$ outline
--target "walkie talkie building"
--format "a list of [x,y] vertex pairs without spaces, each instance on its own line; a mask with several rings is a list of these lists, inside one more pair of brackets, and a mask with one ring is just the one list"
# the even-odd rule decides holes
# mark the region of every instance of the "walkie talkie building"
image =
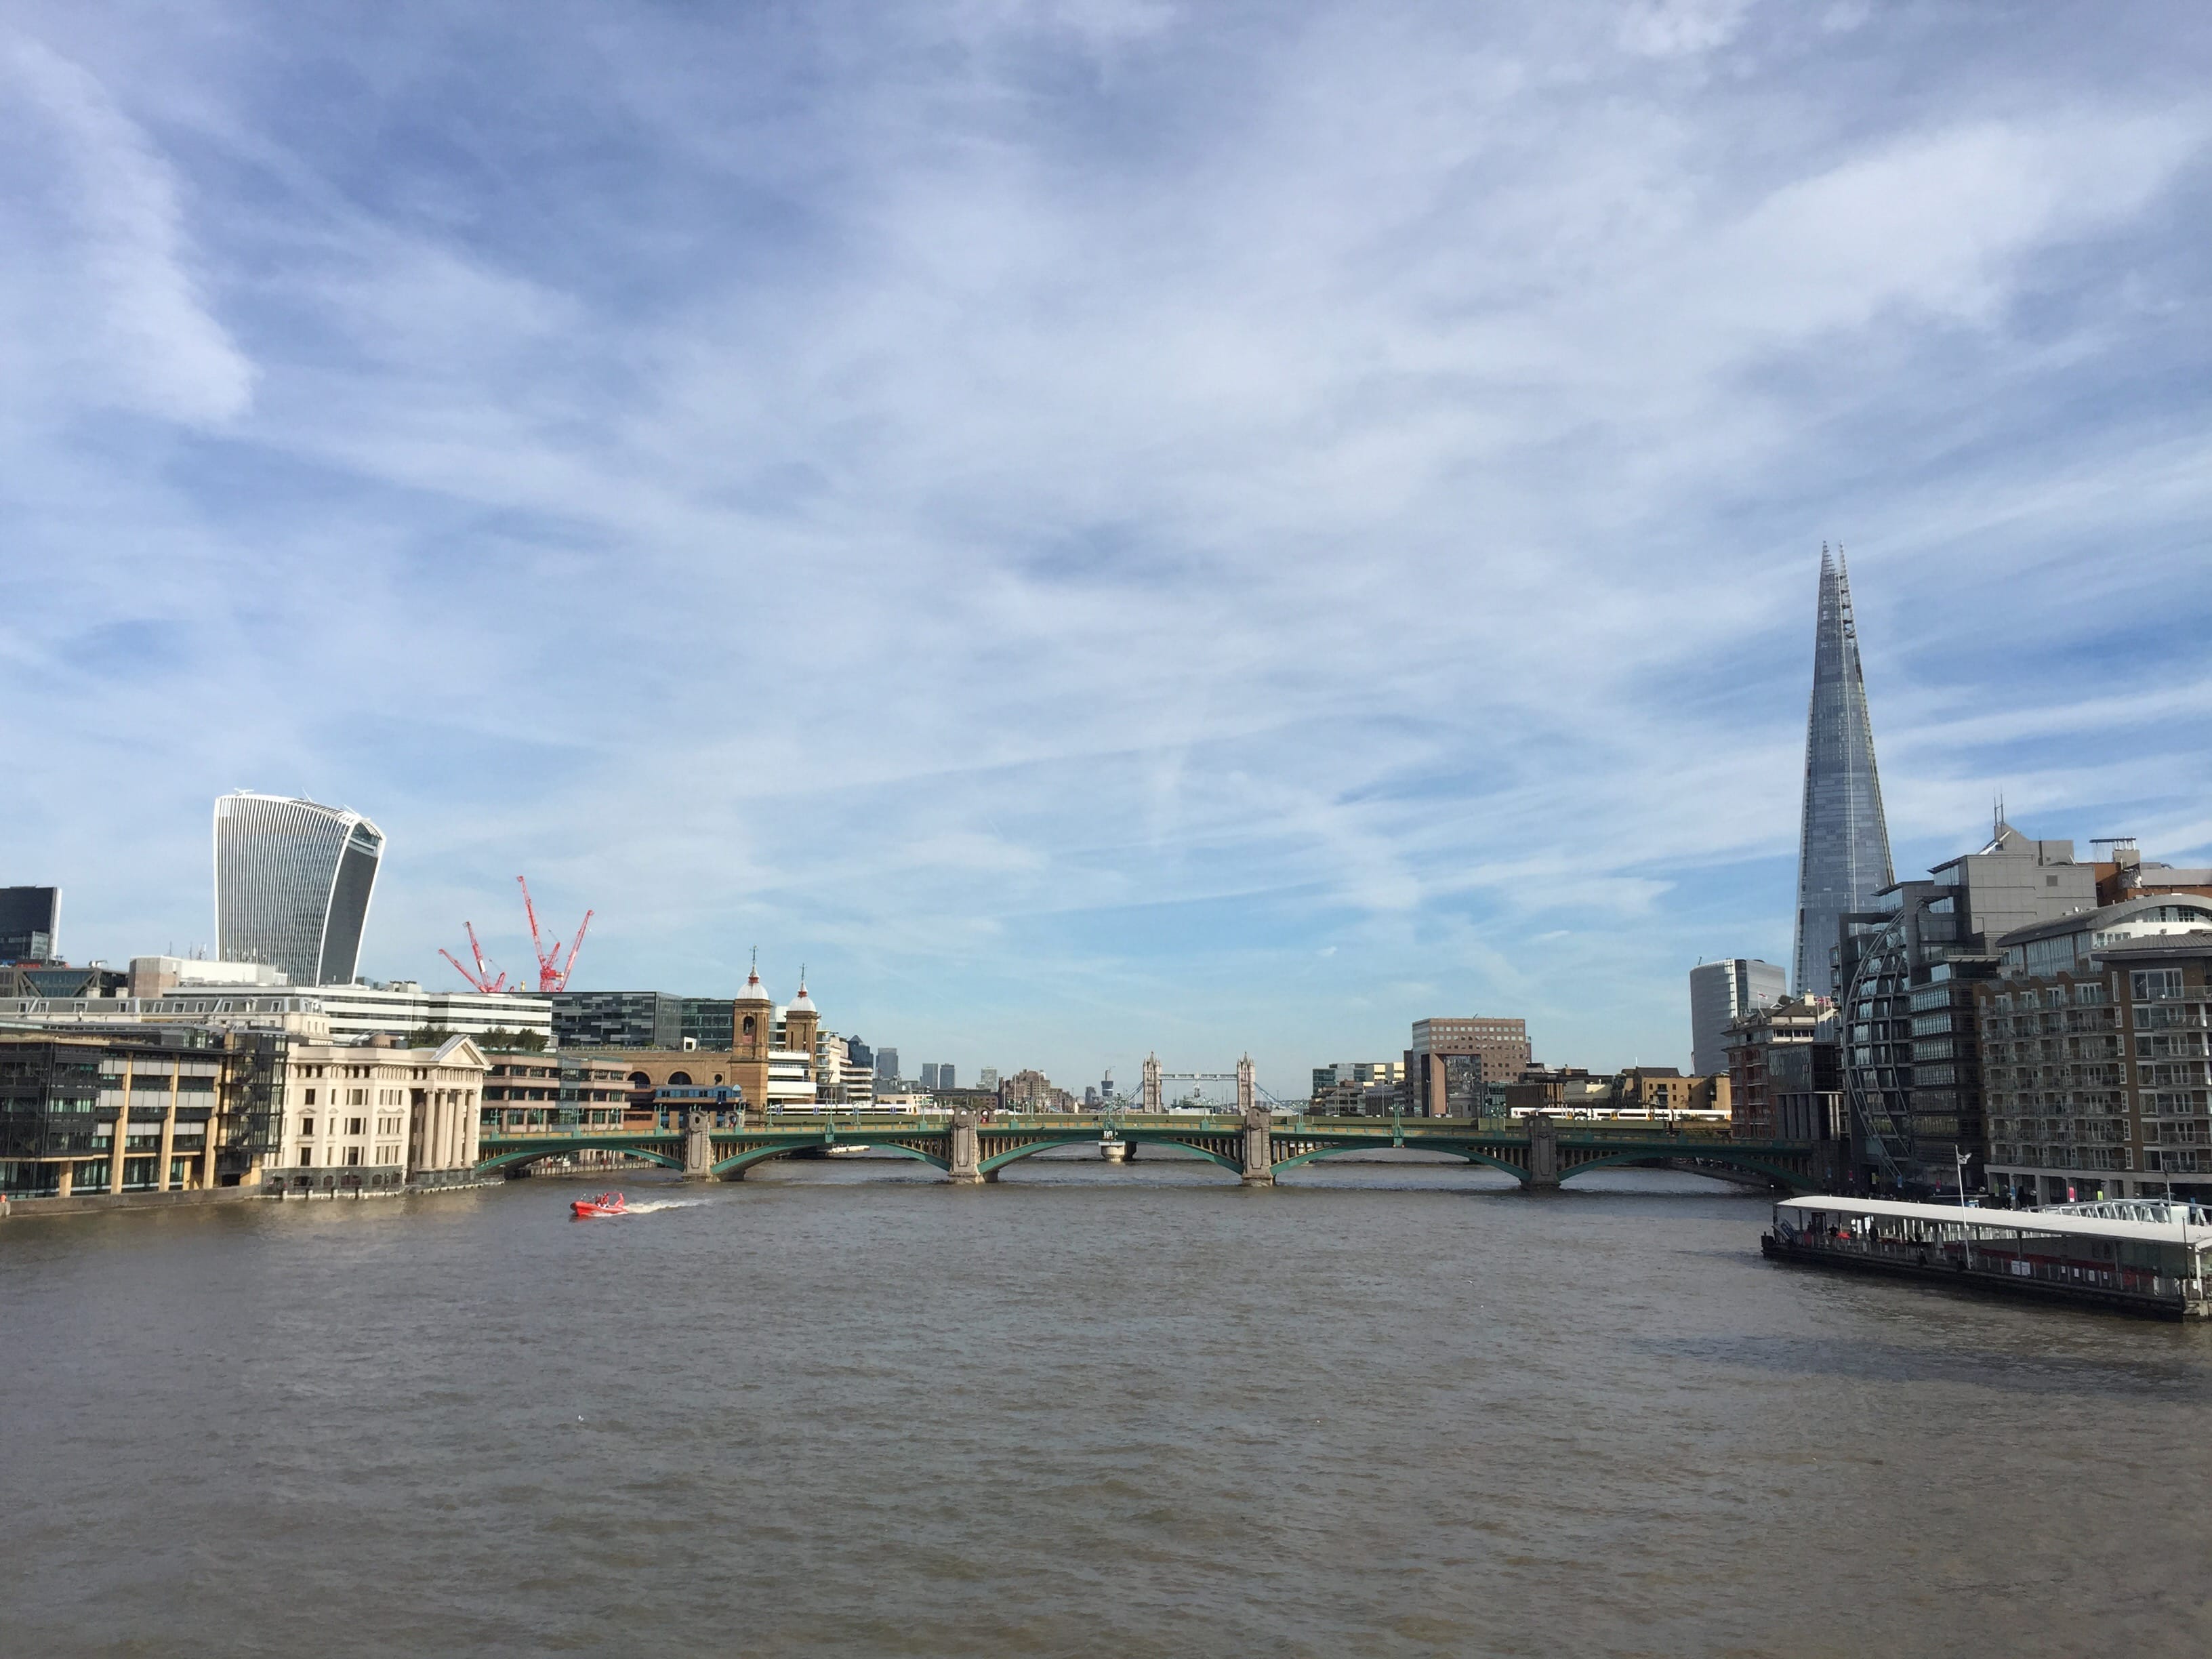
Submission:
[[356,976],[361,940],[385,842],[381,832],[361,814],[308,801],[240,792],[217,799],[213,814],[217,957],[223,961],[262,963],[283,970],[295,985],[350,983]]
[[1842,915],[1871,910],[1876,893],[1893,884],[1893,875],[1846,569],[1839,549],[1834,557],[1822,546],[1814,681],[1810,702],[1804,778],[1793,983],[1798,995],[1837,995],[1832,962]]

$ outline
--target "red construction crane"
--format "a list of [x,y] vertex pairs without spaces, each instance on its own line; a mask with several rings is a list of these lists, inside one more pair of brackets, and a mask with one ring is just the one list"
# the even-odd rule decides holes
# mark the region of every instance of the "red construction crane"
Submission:
[[539,992],[557,992],[564,989],[593,912],[588,909],[563,959],[561,955],[560,939],[556,937],[550,951],[544,944],[526,879],[518,875],[518,882],[521,886],[533,945],[539,963]]
[[506,975],[502,970],[495,979],[486,963],[473,930],[472,923],[464,922],[476,969],[472,971],[449,951],[441,949],[441,953],[477,992],[495,993],[505,989]]

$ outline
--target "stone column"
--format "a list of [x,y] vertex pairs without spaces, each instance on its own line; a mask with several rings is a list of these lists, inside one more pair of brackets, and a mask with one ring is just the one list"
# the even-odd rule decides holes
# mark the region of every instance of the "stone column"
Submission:
[[64,1161],[61,1164],[58,1178],[57,1196],[66,1198],[73,1194],[76,1166],[74,1163]]
[[155,1192],[170,1191],[170,1175],[178,1100],[173,1079],[171,1095],[161,1126],[156,1172]]
[[1528,1170],[1529,1188],[1557,1188],[1560,1182],[1557,1124],[1551,1117],[1536,1113],[1527,1119],[1529,1139]]
[[948,1129],[950,1159],[950,1178],[954,1183],[979,1184],[985,1179],[980,1167],[980,1139],[977,1119],[973,1113],[963,1109],[952,1113]]
[[694,1110],[688,1115],[684,1143],[683,1176],[686,1179],[707,1179],[710,1177],[714,1161],[711,1135],[712,1114],[703,1110]]
[[[1272,1114],[1265,1108],[1256,1104],[1248,1107],[1243,1114],[1242,1181],[1248,1186],[1273,1186]],[[1240,1066],[1240,1091],[1243,1084],[1243,1067]]]

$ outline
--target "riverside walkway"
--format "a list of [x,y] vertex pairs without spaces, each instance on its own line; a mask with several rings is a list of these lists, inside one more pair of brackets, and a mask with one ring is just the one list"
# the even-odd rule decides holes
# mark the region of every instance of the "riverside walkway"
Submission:
[[1315,1117],[1280,1115],[1255,1107],[1238,1114],[969,1114],[671,1112],[657,1127],[603,1130],[563,1127],[484,1131],[480,1141],[479,1174],[516,1173],[539,1161],[588,1152],[622,1152],[695,1178],[734,1180],[765,1160],[836,1147],[866,1148],[902,1155],[939,1170],[953,1182],[991,1182],[1011,1163],[1058,1147],[1097,1145],[1110,1133],[1139,1158],[1146,1146],[1176,1147],[1238,1174],[1246,1185],[1271,1185],[1279,1171],[1344,1153],[1391,1149],[1432,1152],[1504,1170],[1526,1188],[1553,1188],[1576,1174],[1605,1166],[1667,1167],[1799,1191],[1820,1190],[1837,1180],[1829,1144],[1738,1140],[1710,1130],[1496,1119]]

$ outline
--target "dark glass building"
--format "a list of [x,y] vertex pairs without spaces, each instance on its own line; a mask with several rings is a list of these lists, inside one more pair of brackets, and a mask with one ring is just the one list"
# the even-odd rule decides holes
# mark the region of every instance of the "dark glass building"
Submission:
[[1831,964],[1842,916],[1870,909],[1875,895],[1891,884],[1893,875],[1845,565],[1822,547],[1814,681],[1810,701],[1802,809],[1800,871],[1792,984],[1798,995],[1831,996],[1841,987]]
[[184,1027],[136,1027],[119,1031],[0,1035],[0,1194],[25,1197],[175,1190],[238,1183],[258,1157],[273,1153],[279,1143],[288,1038],[276,1032],[227,1033]]
[[58,916],[61,896],[59,888],[46,886],[0,887],[0,963],[52,962],[58,958]]
[[686,1047],[724,1052],[732,1048],[734,1028],[734,1000],[681,996],[657,992],[560,992],[551,994],[554,1043],[557,1048],[680,1048]]

